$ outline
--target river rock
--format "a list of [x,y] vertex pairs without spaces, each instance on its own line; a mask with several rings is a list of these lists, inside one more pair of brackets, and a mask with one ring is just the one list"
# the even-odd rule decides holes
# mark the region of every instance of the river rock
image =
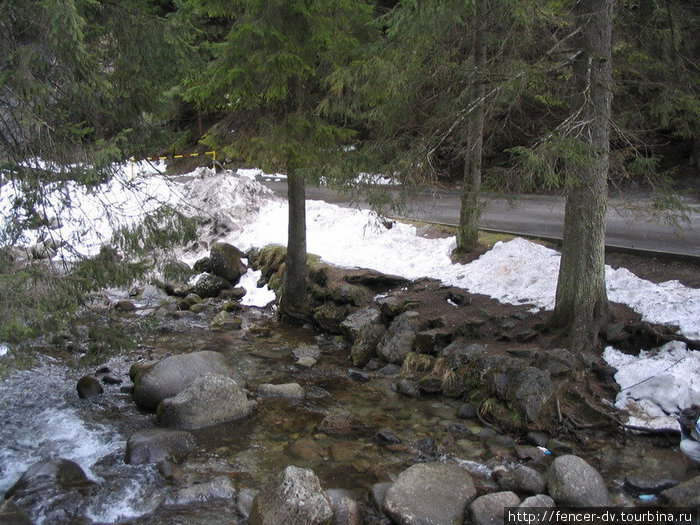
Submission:
[[305,390],[297,383],[275,384],[264,383],[259,385],[257,389],[257,396],[265,398],[278,398],[301,399],[305,397]]
[[362,521],[362,517],[359,505],[352,497],[350,493],[346,490],[340,489],[330,489],[325,492],[330,499],[333,507],[333,525],[361,525]]
[[317,431],[329,435],[343,435],[367,432],[371,430],[371,426],[366,423],[363,419],[349,411],[344,409],[334,409],[318,424]]
[[567,349],[557,348],[538,353],[535,362],[535,366],[541,369],[549,371],[552,376],[562,375],[571,372],[576,367],[576,359],[574,354]]
[[131,373],[134,384],[134,400],[142,408],[154,411],[162,400],[176,395],[190,385],[199,377],[208,373],[231,376],[234,372],[228,365],[223,354],[211,351],[203,351],[193,353],[171,356],[161,360],[148,369],[141,369]]
[[321,352],[317,345],[305,345],[297,348],[292,351],[292,355],[295,360],[295,364],[306,367],[311,367],[317,363],[321,356]]
[[250,516],[255,498],[260,491],[250,488],[245,488],[240,490],[237,496],[236,507],[237,513],[247,520]]
[[91,375],[85,375],[78,380],[77,385],[77,391],[80,398],[85,399],[100,396],[103,392],[103,388],[99,379]]
[[661,496],[670,503],[673,507],[695,507],[700,506],[700,476],[697,476],[692,479],[665,490],[661,492]]
[[179,489],[171,496],[165,500],[165,504],[170,505],[186,505],[199,502],[204,502],[218,499],[235,500],[236,494],[235,488],[229,478],[224,476],[220,476],[210,480],[200,483]]
[[519,507],[524,508],[531,508],[535,507],[546,508],[554,508],[556,505],[552,498],[544,494],[539,494],[537,495],[531,496],[523,500],[519,506]]
[[386,328],[380,324],[373,324],[365,326],[354,341],[350,351],[350,355],[354,366],[365,366],[372,358],[376,356],[376,350],[377,346],[386,333]]
[[419,328],[419,314],[414,311],[408,311],[401,314],[393,320],[388,330],[379,343],[377,347],[377,355],[385,361],[396,364],[401,365],[408,354],[412,351],[417,332]]
[[461,525],[464,520],[465,507],[475,498],[476,492],[470,473],[455,464],[432,462],[413,465],[401,473],[395,482],[387,491],[382,504],[383,510],[394,522],[404,524],[423,524],[438,523],[442,525]]
[[211,273],[224,279],[234,285],[239,281],[246,269],[241,260],[245,255],[237,248],[230,244],[222,242],[218,242],[210,247],[210,267]]
[[528,366],[516,374],[512,381],[508,387],[508,399],[510,403],[522,409],[529,421],[533,423],[537,421],[541,409],[545,403],[553,393],[553,386],[549,371],[543,370],[533,367]]
[[192,452],[196,446],[194,436],[190,433],[185,431],[157,428],[150,428],[133,432],[129,437],[126,445],[125,462],[129,464],[157,463],[168,460],[180,462]]
[[32,525],[31,519],[16,505],[11,501],[4,501],[0,506],[0,524],[7,525]]
[[331,500],[322,489],[319,480],[312,470],[292,466],[288,466],[274,479],[263,487],[261,491],[255,498],[249,521],[250,525],[326,525],[330,523],[333,517],[333,509]]
[[505,507],[517,507],[520,503],[519,497],[514,493],[510,491],[492,493],[481,496],[472,502],[469,509],[472,525],[495,525],[504,522],[505,512]]
[[23,474],[5,494],[5,499],[19,499],[26,495],[33,495],[50,490],[65,490],[84,487],[94,484],[87,477],[82,468],[76,463],[67,459],[59,458],[35,463],[26,470]]
[[605,506],[609,504],[609,495],[603,479],[599,472],[580,457],[572,455],[564,455],[556,458],[549,468],[547,474],[548,493],[559,506],[592,507]]
[[344,335],[352,342],[355,342],[362,332],[371,327],[380,324],[380,311],[376,308],[370,307],[366,307],[355,312],[349,315],[340,325]]
[[511,491],[520,494],[528,494],[533,495],[543,493],[546,486],[546,482],[543,475],[528,466],[521,465],[509,471],[493,471],[499,486],[503,491]]
[[393,484],[393,482],[382,482],[373,484],[369,491],[368,495],[368,499],[371,505],[378,511],[382,512],[382,505],[386,496],[387,491]]
[[186,388],[175,396],[164,399],[158,407],[158,419],[160,424],[166,427],[182,429],[197,429],[239,419],[248,416],[256,405],[256,401],[250,401],[241,387],[234,379],[226,376],[214,374],[205,374],[194,381]]
[[203,273],[198,278],[193,288],[193,292],[202,298],[215,297],[222,291],[231,287],[231,283],[222,277],[213,274]]
[[291,456],[297,459],[314,463],[320,463],[323,459],[324,449],[318,442],[311,438],[306,437],[298,440],[288,445],[285,450]]

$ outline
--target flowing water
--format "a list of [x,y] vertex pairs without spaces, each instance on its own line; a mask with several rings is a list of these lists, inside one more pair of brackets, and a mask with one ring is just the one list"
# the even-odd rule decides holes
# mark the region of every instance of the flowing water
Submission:
[[[86,518],[95,523],[242,523],[232,499],[208,499],[204,496],[187,496],[187,489],[221,478],[230,480],[238,492],[256,488],[289,464],[312,468],[325,488],[347,488],[360,502],[374,483],[387,481],[414,462],[453,457],[473,473],[479,491],[497,490],[488,477],[493,466],[514,461],[503,451],[513,448],[476,422],[458,420],[455,415],[460,401],[441,398],[410,399],[391,390],[395,378],[376,375],[366,382],[349,379],[348,349],[336,338],[305,329],[280,325],[272,318],[252,310],[247,313],[242,331],[208,330],[206,323],[183,323],[175,329],[164,330],[130,354],[114,357],[105,365],[128,386],[128,367],[137,359],[155,359],[172,354],[202,350],[216,350],[223,353],[253,391],[261,383],[299,382],[308,393],[304,400],[262,399],[251,417],[194,432],[198,448],[188,459],[164,475],[153,465],[129,466],[123,460],[126,441],[131,431],[154,426],[154,415],[139,410],[117,384],[105,386],[105,394],[94,400],[79,400],[75,387],[78,377],[93,370],[73,368],[48,355],[32,370],[17,371],[0,383],[0,493],[7,491],[30,465],[43,459],[66,458],[79,463],[96,485],[79,499],[49,499],[26,511],[35,523],[55,523],[68,518]],[[581,444],[575,452],[585,457],[608,479],[617,503],[627,504],[635,502],[621,488],[625,477],[669,477],[682,480],[689,476],[677,447],[629,446],[598,440]],[[364,428],[353,434],[331,435],[318,431],[318,425],[330,411],[343,408],[360,417]],[[296,365],[290,351],[302,345],[317,345],[321,351],[320,361],[310,369]],[[375,436],[382,429],[390,429],[402,442],[391,446],[379,444]],[[263,330],[246,330],[254,324]],[[547,458],[537,468],[545,470]]]

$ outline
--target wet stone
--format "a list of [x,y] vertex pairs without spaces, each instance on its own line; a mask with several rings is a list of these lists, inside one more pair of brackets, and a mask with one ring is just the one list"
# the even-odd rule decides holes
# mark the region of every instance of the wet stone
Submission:
[[395,433],[388,429],[384,429],[375,434],[375,439],[379,445],[389,445],[402,443],[400,439]]
[[474,405],[467,403],[463,403],[459,408],[456,416],[460,419],[475,419],[477,416],[477,409]]
[[626,478],[624,484],[624,488],[629,492],[636,495],[641,494],[657,494],[678,484],[678,481],[670,479],[656,478]]
[[358,382],[365,383],[371,381],[371,376],[367,373],[359,370],[353,369],[349,369],[347,375],[348,379]]
[[103,393],[103,388],[99,380],[95,377],[91,375],[87,375],[82,377],[78,380],[76,388],[77,388],[78,396],[82,399],[86,399],[99,396]]

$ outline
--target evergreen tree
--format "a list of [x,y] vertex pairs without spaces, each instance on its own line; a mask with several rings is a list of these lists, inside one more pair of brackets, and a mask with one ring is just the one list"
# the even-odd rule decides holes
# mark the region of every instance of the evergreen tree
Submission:
[[197,104],[225,115],[203,140],[237,161],[252,162],[266,169],[282,169],[287,173],[289,190],[289,227],[285,278],[279,305],[284,316],[303,317],[306,284],[305,177],[324,166],[325,158],[351,139],[353,132],[338,121],[326,117],[318,110],[331,87],[327,82],[330,75],[353,60],[361,50],[361,42],[367,33],[371,10],[371,5],[351,0],[244,0],[232,2],[197,0],[192,4],[199,12],[218,19],[227,18],[231,28],[222,40],[212,44],[213,60],[200,79],[191,85],[189,95]]
[[574,15],[579,32],[577,36],[577,54],[573,65],[574,111],[566,126],[568,137],[580,153],[577,164],[566,164],[566,190],[567,194],[561,263],[558,280],[555,308],[552,321],[555,326],[564,327],[568,334],[571,350],[579,352],[594,348],[600,328],[609,320],[611,312],[606,293],[604,259],[608,169],[609,165],[611,101],[612,97],[612,62],[611,58],[613,0],[579,0],[574,6]]

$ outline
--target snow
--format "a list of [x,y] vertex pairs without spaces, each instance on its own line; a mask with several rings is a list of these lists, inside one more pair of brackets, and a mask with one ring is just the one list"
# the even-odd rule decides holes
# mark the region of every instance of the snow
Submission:
[[[531,305],[534,310],[551,310],[554,306],[560,256],[557,251],[521,238],[496,243],[490,251],[469,264],[452,264],[450,254],[455,245],[455,238],[429,239],[419,236],[412,225],[397,222],[389,230],[372,211],[345,208],[319,201],[308,200],[306,204],[307,218],[307,250],[329,263],[345,267],[362,267],[411,279],[430,277],[475,293],[484,294],[505,303]],[[139,176],[131,180],[130,167],[125,165],[117,177],[97,191],[87,192],[74,185],[65,188],[72,202],[80,202],[80,216],[71,213],[75,208],[61,207],[61,192],[50,196],[52,215],[58,218],[60,227],[53,233],[70,242],[83,255],[95,254],[117,226],[136,223],[145,214],[164,204],[175,206],[188,215],[198,215],[208,219],[200,237],[209,243],[216,241],[229,242],[242,250],[274,244],[286,245],[287,236],[287,203],[258,182],[259,178],[283,179],[281,174],[267,175],[257,168],[217,174],[205,168],[175,180],[156,174],[151,166],[137,165]],[[617,401],[619,407],[628,407],[634,402],[658,420],[655,424],[671,424],[668,414],[677,411],[679,405],[700,397],[698,353],[674,345],[628,361],[610,349],[606,351],[606,358],[618,371],[616,379],[624,389]],[[658,284],[641,279],[627,270],[605,267],[609,300],[629,305],[648,322],[678,325],[681,333],[692,339],[700,339],[700,290],[687,287],[674,280]],[[249,270],[240,283],[248,292],[242,303],[252,306],[264,306],[274,300],[274,291],[256,286],[260,273]],[[15,188],[6,184],[0,187],[0,220],[8,220]],[[646,401],[660,384],[667,384],[667,399],[659,399],[655,407]],[[192,265],[207,252],[179,252],[182,261]],[[30,244],[40,238],[40,231],[26,233],[23,243]],[[664,359],[678,360],[684,365],[665,369],[669,362]],[[638,370],[648,373],[642,385],[632,386],[640,380]],[[58,251],[57,258],[72,255],[64,249]],[[688,371],[686,376],[677,375],[679,367]],[[685,387],[688,398],[678,394]]]
[[629,412],[630,416],[628,424],[642,427],[662,429],[677,429],[676,417],[680,410],[695,403],[700,405],[700,352],[688,350],[685,344],[680,342],[671,342],[658,349],[643,351],[637,356],[626,354],[611,347],[605,349],[603,357],[612,366],[618,370],[615,377],[621,389],[616,401],[616,407]]

